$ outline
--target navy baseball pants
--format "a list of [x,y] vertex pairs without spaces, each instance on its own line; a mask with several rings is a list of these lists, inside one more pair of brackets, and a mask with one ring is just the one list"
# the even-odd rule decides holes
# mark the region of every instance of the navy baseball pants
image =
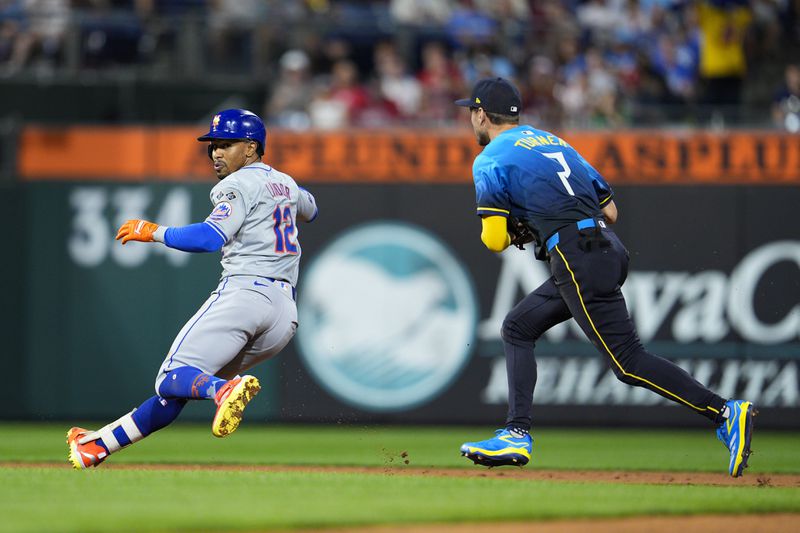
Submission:
[[706,388],[680,367],[647,351],[642,345],[628,312],[621,288],[627,276],[629,257],[626,248],[611,229],[592,228],[580,231],[574,223],[559,230],[559,241],[549,252],[552,277],[527,296],[509,312],[503,324],[502,333],[506,358],[509,389],[509,411],[506,425],[530,430],[532,418],[532,399],[537,376],[534,349],[536,340],[551,327],[573,317],[598,351],[609,359],[610,366],[619,380],[628,384],[647,388],[660,395],[695,411],[719,424],[725,400]]

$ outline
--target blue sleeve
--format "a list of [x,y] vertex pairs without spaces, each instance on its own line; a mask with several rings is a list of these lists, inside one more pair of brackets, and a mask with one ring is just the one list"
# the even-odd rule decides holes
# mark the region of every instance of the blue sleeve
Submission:
[[510,213],[510,203],[506,192],[505,181],[496,163],[491,159],[479,156],[473,166],[473,173],[476,192],[477,212],[478,216],[502,216],[507,217]]
[[220,250],[226,241],[226,240],[219,230],[206,222],[179,227],[169,227],[166,231],[164,237],[164,242],[166,246],[188,252],[214,252]]
[[585,168],[594,188],[596,194],[598,198],[600,207],[604,207],[613,197],[613,191],[610,185],[605,180],[599,172],[579,154],[575,153],[582,166]]

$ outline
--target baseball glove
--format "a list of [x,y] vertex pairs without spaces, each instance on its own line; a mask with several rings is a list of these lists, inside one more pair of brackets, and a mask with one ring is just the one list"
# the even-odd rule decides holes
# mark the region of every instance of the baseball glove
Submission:
[[532,231],[525,222],[513,216],[509,216],[507,219],[507,232],[509,233],[511,240],[511,244],[524,251],[524,244],[534,241],[535,237]]

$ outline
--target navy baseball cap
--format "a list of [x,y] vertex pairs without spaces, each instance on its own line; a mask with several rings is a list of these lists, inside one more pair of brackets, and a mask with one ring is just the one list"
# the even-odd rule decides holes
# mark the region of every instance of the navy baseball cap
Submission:
[[459,99],[454,102],[456,105],[473,108],[483,108],[486,112],[508,115],[519,115],[521,108],[521,97],[519,92],[515,86],[508,81],[500,77],[483,79],[477,82],[472,91],[471,97],[467,99]]

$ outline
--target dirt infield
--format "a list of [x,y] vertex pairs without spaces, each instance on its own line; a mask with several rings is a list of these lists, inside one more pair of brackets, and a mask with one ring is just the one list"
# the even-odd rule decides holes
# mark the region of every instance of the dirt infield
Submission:
[[[367,467],[284,465],[225,465],[191,464],[117,464],[103,463],[100,468],[122,470],[206,470],[276,472],[298,471],[340,473],[353,473],[391,476],[396,475],[452,477],[477,477],[584,483],[588,482],[669,485],[751,486],[766,487],[800,487],[800,475],[778,474],[745,475],[739,478],[733,478],[723,473],[658,472],[637,471],[541,470],[506,467],[488,469],[481,467],[467,468],[430,468],[402,465]],[[66,462],[18,463],[0,462],[0,468],[54,468],[67,469],[72,467]]]

